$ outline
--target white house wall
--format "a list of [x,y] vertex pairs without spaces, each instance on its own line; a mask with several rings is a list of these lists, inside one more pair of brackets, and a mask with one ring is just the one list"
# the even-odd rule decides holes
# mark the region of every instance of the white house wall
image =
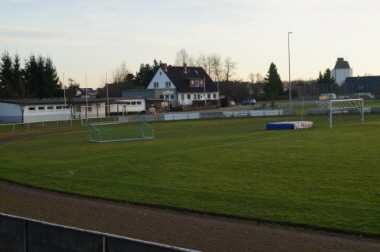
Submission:
[[184,106],[190,106],[192,105],[194,101],[203,101],[207,100],[208,101],[213,100],[217,101],[218,99],[218,93],[216,92],[214,93],[180,93],[179,96],[178,101],[179,105]]
[[129,99],[127,100],[120,100],[114,101],[119,104],[111,104],[110,107],[110,113],[123,113],[127,114],[131,112],[134,113],[138,113],[146,110],[146,106],[145,99]]
[[161,99],[166,102],[172,103],[172,105],[177,106],[177,102],[178,100],[176,88],[175,86],[168,77],[165,72],[161,67],[156,73],[149,84],[147,88],[148,89],[154,89],[156,97]]
[[[177,89],[167,76],[165,72],[161,67],[156,73],[151,81],[148,86],[147,89]],[[169,85],[168,87],[168,83],[170,83]]]
[[49,104],[47,105],[29,105],[25,106],[24,115],[24,122],[27,123],[32,122],[51,121],[62,120],[71,119],[71,115],[70,108],[61,104]]
[[19,105],[10,103],[0,103],[0,121],[3,122],[8,122],[17,123],[22,122],[22,115],[21,108]]
[[344,83],[346,78],[348,77],[352,77],[353,74],[352,69],[348,68],[349,69],[333,69],[333,76],[335,79],[336,83],[340,86]]
[[87,105],[83,105],[80,107],[80,111],[77,110],[75,114],[75,117],[84,119],[85,118],[101,118],[106,116],[106,107],[105,103],[96,103],[92,104],[90,103]]

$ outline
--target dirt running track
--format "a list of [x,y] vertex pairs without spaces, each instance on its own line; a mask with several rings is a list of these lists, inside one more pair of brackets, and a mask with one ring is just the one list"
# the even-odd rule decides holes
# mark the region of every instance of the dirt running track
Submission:
[[4,182],[0,182],[0,212],[25,217],[86,229],[92,230],[161,243],[176,246],[204,251],[334,251],[380,251],[380,241],[370,241],[356,238],[326,235],[318,233],[300,231],[277,227],[257,225],[250,223],[230,221],[175,213],[127,205],[85,199],[27,188]]

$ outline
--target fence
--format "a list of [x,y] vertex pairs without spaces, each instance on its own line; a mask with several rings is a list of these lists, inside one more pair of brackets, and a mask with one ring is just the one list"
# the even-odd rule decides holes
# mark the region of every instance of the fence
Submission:
[[229,111],[205,112],[199,112],[177,113],[159,114],[149,115],[133,116],[129,116],[119,117],[119,121],[137,121],[141,120],[153,122],[151,121],[165,121],[182,120],[205,119],[227,118],[244,117],[254,117],[273,116],[294,115],[295,111],[292,109],[281,109],[279,110],[251,110]]
[[273,110],[250,110],[228,111],[204,112],[187,112],[167,113],[147,115],[137,115],[114,117],[84,119],[76,119],[60,121],[39,122],[27,123],[14,123],[0,124],[0,132],[25,131],[32,129],[41,129],[43,130],[60,127],[69,127],[82,126],[83,123],[94,122],[100,122],[113,121],[128,122],[141,121],[141,120],[149,122],[160,121],[185,120],[200,119],[225,118],[244,117],[254,117],[273,116],[294,115],[295,111],[292,109],[277,109]]
[[171,251],[196,252],[194,250],[187,249],[161,244],[135,239],[98,232],[86,230],[29,219],[0,213],[0,251],[15,252],[38,252],[42,251],[69,252],[80,252],[84,251],[99,252],[138,251],[164,252]]

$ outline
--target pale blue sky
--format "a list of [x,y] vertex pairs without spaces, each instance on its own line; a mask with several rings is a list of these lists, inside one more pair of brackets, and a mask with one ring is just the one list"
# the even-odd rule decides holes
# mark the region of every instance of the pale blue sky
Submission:
[[380,1],[374,0],[287,0],[190,0],[186,1],[164,0],[41,0],[0,0],[0,52],[8,51],[12,56],[17,52],[25,60],[31,53],[51,57],[61,79],[65,76],[65,82],[70,76],[85,87],[85,75],[88,87],[97,87],[104,84],[106,73],[109,81],[112,73],[121,63],[125,62],[129,70],[135,74],[142,62],[152,64],[154,58],[170,64],[174,63],[176,52],[183,48],[192,56],[196,57],[202,53],[206,55],[216,53],[224,57],[230,57],[238,64],[234,77],[247,81],[249,73],[259,73],[265,76],[272,61],[276,65],[283,81],[288,80],[288,31],[293,32],[290,36],[291,62],[291,79],[316,79],[320,71],[334,67],[337,57],[344,57],[349,63],[355,76],[367,74],[380,75],[380,50],[379,17]]

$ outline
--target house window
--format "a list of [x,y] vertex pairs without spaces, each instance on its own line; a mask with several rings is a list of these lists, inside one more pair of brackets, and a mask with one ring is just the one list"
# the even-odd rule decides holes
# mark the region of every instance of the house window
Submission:
[[45,109],[45,107],[41,106],[42,107],[38,107],[39,112],[40,111],[44,111]]
[[56,106],[57,111],[58,110],[61,110],[62,108],[62,106]]
[[166,88],[172,87],[171,86],[171,82],[166,82]]
[[181,96],[181,100],[184,100],[185,99],[185,95],[182,94]]
[[187,99],[190,100],[191,99],[191,95],[189,94],[187,94]]
[[31,111],[35,111],[37,109],[34,107],[29,107],[28,110]]
[[198,87],[199,87],[199,81],[197,79],[195,82],[195,86]]
[[48,106],[47,109],[49,111],[53,111],[54,109],[54,107],[52,106]]
[[193,96],[194,101],[197,97],[197,95],[195,93]]
[[[81,112],[81,107],[80,106],[76,106],[76,112]],[[58,109],[58,106],[55,108]]]
[[217,98],[215,93],[214,95],[213,93],[213,98],[216,99]]
[[162,75],[162,72],[160,70],[159,74]]
[[160,95],[160,99],[164,99],[164,95]]
[[136,105],[136,101],[132,101],[132,105],[135,106]]
[[154,88],[158,88],[159,87],[159,83],[158,82],[154,82]]
[[141,101],[137,101],[137,105],[141,105],[142,104]]
[[211,95],[209,94],[207,94],[207,98],[210,99],[211,97]]
[[92,106],[88,106],[87,112],[88,110],[88,112],[92,112]]

